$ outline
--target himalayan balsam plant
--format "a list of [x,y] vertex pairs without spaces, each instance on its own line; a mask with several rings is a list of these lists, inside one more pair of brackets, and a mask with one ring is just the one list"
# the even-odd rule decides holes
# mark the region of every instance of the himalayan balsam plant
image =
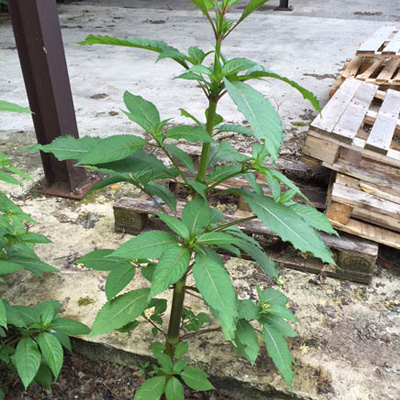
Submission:
[[[319,111],[318,103],[313,94],[292,81],[246,58],[226,58],[221,49],[224,41],[238,25],[267,0],[252,0],[248,2],[238,21],[228,19],[228,10],[241,0],[190,0],[199,8],[215,34],[214,50],[207,52],[191,46],[185,54],[162,41],[128,37],[90,36],[79,44],[124,46],[148,50],[159,54],[157,60],[172,59],[184,69],[176,78],[196,82],[208,100],[204,123],[182,107],[181,114],[189,119],[189,124],[167,128],[168,119],[161,120],[156,106],[141,97],[128,92],[124,93],[125,115],[150,135],[151,141],[132,135],[117,135],[103,139],[92,137],[76,139],[65,135],[46,146],[36,145],[35,149],[54,153],[59,160],[74,159],[79,166],[96,170],[109,176],[96,189],[119,182],[129,182],[147,194],[158,208],[157,215],[169,229],[145,232],[129,240],[116,250],[106,249],[95,251],[78,260],[87,267],[102,271],[110,271],[105,288],[107,301],[93,322],[92,335],[98,335],[116,330],[123,332],[135,329],[143,319],[153,325],[153,336],[164,335],[164,341],[154,343],[151,347],[158,364],[145,374],[150,378],[137,390],[135,400],[159,399],[162,395],[168,400],[184,399],[183,383],[195,390],[209,390],[213,388],[205,373],[195,366],[188,366],[184,356],[188,349],[186,339],[194,334],[212,330],[200,328],[214,320],[206,313],[195,314],[185,306],[185,295],[200,297],[239,356],[245,356],[253,365],[259,353],[259,334],[263,340],[270,356],[286,382],[291,388],[293,377],[292,365],[294,361],[287,347],[286,338],[297,336],[288,322],[297,320],[287,307],[288,300],[283,293],[272,288],[262,289],[257,285],[258,301],[239,299],[219,252],[227,252],[237,257],[244,253],[250,255],[265,274],[278,279],[277,269],[257,241],[236,227],[243,222],[257,218],[300,251],[309,252],[326,263],[335,263],[330,252],[316,231],[335,233],[326,217],[310,205],[307,199],[291,181],[274,166],[283,142],[283,128],[277,112],[267,99],[246,82],[266,78],[278,79],[291,85]],[[223,214],[209,205],[210,197],[226,194],[240,195],[251,208],[252,216],[228,223]],[[227,123],[217,112],[218,101],[225,95],[229,95],[252,128]],[[259,141],[252,148],[251,156],[240,153],[220,134],[227,133],[254,136]],[[190,192],[182,212],[177,212],[177,199],[166,183],[172,181],[182,185]],[[176,144],[179,139],[201,144],[202,150],[198,165]],[[137,270],[150,282],[150,286],[120,294],[134,277]],[[162,317],[167,308],[167,301],[156,296],[172,289],[173,295],[168,326],[164,332]],[[247,181],[243,188],[227,189],[222,184],[233,177],[244,177]],[[273,196],[267,197],[255,177],[262,174]],[[296,203],[301,197],[306,204]],[[159,159],[152,153],[163,154]]]
[[[63,364],[63,347],[71,351],[70,340],[68,334],[76,335],[87,334],[90,330],[80,322],[64,318],[59,315],[61,304],[57,301],[44,301],[32,307],[12,305],[0,298],[0,375],[2,369],[9,368],[17,372],[25,388],[33,382],[37,382],[49,390],[53,379],[57,379]],[[28,271],[42,279],[45,272],[59,272],[55,268],[40,260],[33,249],[36,243],[50,243],[49,239],[41,234],[29,232],[24,223],[34,223],[33,219],[3,193],[0,193],[0,284],[7,284],[2,277],[22,270]],[[0,153],[0,180],[9,184],[22,185],[16,177],[20,177],[32,180],[27,174],[15,167],[4,153]],[[30,111],[10,102],[0,101],[0,111],[7,112],[30,113]],[[0,386],[0,400],[5,397],[5,393]]]

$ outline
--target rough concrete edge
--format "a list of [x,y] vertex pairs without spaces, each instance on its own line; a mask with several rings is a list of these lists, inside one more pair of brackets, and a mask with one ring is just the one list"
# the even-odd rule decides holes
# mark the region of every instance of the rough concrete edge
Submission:
[[[130,367],[135,367],[139,368],[141,363],[148,361],[156,362],[153,358],[129,352],[101,343],[90,342],[80,338],[71,338],[73,352],[80,354],[92,360],[99,360],[111,362]],[[210,375],[210,379],[220,393],[228,395],[240,395],[242,399],[251,400],[306,400],[303,396],[298,398],[295,394],[289,395],[282,394],[277,391],[273,391],[266,393],[256,389],[247,383],[233,378],[223,378],[219,376]],[[230,388],[228,390],[223,388]]]

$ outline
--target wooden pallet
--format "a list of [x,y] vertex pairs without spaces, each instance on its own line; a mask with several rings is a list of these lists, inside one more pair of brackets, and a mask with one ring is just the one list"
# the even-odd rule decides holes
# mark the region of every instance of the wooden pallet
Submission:
[[347,78],[352,78],[378,85],[380,90],[395,89],[400,89],[400,58],[396,57],[385,58],[357,55],[352,59],[348,59],[344,65],[330,91],[329,98],[333,97],[337,90]]
[[[337,261],[338,267],[324,264],[320,261],[309,256],[302,255],[288,244],[282,244],[277,235],[270,230],[257,220],[252,220],[238,226],[249,234],[254,234],[257,239],[264,238],[275,244],[267,246],[266,251],[273,260],[288,267],[307,272],[319,273],[323,272],[330,276],[348,279],[356,282],[367,283],[371,281],[378,254],[378,245],[374,243],[346,234],[339,238],[321,233],[321,237],[332,250]],[[137,234],[146,228],[151,216],[158,210],[151,201],[140,199],[124,198],[119,200],[114,204],[115,228],[118,231]],[[234,221],[243,218],[247,215],[243,210],[235,215],[226,215],[226,222]],[[183,208],[183,204],[177,204],[177,215],[179,216]],[[158,229],[161,222],[157,217]]]
[[358,55],[369,55],[383,57],[393,56],[400,57],[400,34],[399,29],[393,26],[387,26],[381,28],[375,32],[372,36],[362,43],[356,53]]
[[365,183],[361,180],[338,173],[333,175],[332,183],[328,192],[326,214],[331,221],[333,226],[340,230],[358,235],[359,236],[395,248],[400,249],[400,219],[400,198],[384,191],[375,185]]
[[385,92],[378,90],[378,86],[353,79],[347,79],[326,105],[319,116],[313,121],[310,127],[303,152],[303,161],[313,165],[322,165],[333,170],[361,179],[365,182],[373,183],[383,188],[389,193],[400,196],[400,92],[390,89]]

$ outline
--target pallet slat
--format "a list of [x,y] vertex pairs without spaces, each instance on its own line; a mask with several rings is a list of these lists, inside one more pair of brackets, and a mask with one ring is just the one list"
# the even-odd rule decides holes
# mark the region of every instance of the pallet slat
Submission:
[[366,149],[374,150],[383,154],[387,154],[391,144],[393,136],[399,116],[400,110],[400,92],[392,90],[388,90],[375,122],[366,143]]
[[383,27],[379,29],[371,36],[365,41],[361,44],[356,54],[359,55],[371,54],[372,55],[381,54],[384,43],[389,41],[390,36],[396,31],[396,27],[392,26],[390,27]]
[[397,32],[387,45],[385,47],[382,51],[382,54],[385,55],[395,55],[399,53],[400,51],[400,32]]

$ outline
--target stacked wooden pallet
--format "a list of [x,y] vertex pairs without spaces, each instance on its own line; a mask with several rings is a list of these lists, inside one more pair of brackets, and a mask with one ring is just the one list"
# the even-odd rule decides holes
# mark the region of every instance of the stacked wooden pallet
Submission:
[[327,200],[327,212],[334,226],[341,230],[400,249],[400,162],[400,92],[392,89],[381,91],[378,86],[355,79],[346,79],[316,119],[311,123],[304,149],[304,160],[315,165],[320,164],[337,172],[333,177]]
[[376,32],[367,40],[363,42],[352,59],[348,59],[331,89],[330,97],[332,97],[341,84],[348,78],[352,78],[379,85],[382,90],[389,88],[398,89],[400,85],[400,33],[396,27],[383,27]]

